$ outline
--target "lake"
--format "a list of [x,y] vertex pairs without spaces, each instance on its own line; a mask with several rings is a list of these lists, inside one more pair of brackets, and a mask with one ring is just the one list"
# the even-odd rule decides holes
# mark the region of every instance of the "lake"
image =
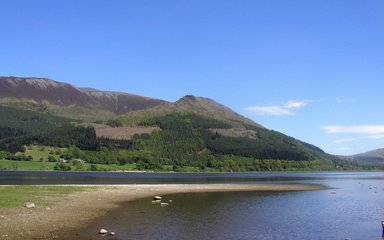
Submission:
[[[282,183],[310,183],[321,184],[331,188],[323,190],[299,192],[272,192],[194,193],[169,195],[162,197],[166,201],[172,199],[172,203],[165,208],[151,203],[151,198],[143,199],[122,204],[119,209],[111,211],[109,215],[97,220],[76,233],[70,233],[65,239],[184,239],[259,239],[263,240],[276,239],[343,239],[350,238],[354,240],[361,239],[382,239],[382,229],[380,220],[384,218],[384,173],[284,173],[262,174],[197,174],[121,173],[79,173],[41,172],[36,173],[16,172],[1,172],[0,177],[0,184],[26,184],[30,183],[39,184],[65,183],[94,184],[135,183],[243,183],[271,182]],[[116,237],[99,237],[96,233],[102,226],[117,233]]]
[[195,183],[199,184],[220,183],[239,183],[268,182],[301,182],[337,178],[348,176],[357,176],[365,173],[302,173],[147,173],[125,172],[71,172],[49,171],[0,171],[0,185],[45,185],[68,184],[156,184],[179,183]]

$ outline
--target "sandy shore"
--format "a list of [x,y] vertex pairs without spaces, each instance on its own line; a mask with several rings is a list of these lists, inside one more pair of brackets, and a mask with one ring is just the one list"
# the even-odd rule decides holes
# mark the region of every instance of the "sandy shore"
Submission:
[[0,239],[59,239],[62,234],[69,231],[75,231],[99,217],[106,215],[111,210],[119,207],[120,203],[142,198],[150,198],[156,195],[162,195],[176,193],[201,192],[256,191],[303,191],[324,189],[324,187],[319,185],[291,184],[184,184],[165,184],[163,185],[129,185],[95,186],[96,190],[75,193],[58,198],[50,197],[49,201],[54,203],[48,207],[36,205],[36,208],[28,209],[23,207],[10,209],[0,209]]

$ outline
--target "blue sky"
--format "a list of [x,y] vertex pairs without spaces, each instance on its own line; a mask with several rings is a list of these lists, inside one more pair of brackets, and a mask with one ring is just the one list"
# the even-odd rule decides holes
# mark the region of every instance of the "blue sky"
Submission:
[[188,94],[211,98],[267,127],[316,145],[333,154],[353,154],[384,147],[384,115],[383,111],[384,91],[384,1],[380,0],[289,0],[231,0],[158,1],[138,0],[45,0],[2,0],[0,4],[1,13],[0,18],[0,76],[46,77],[84,87],[127,92],[173,101]]

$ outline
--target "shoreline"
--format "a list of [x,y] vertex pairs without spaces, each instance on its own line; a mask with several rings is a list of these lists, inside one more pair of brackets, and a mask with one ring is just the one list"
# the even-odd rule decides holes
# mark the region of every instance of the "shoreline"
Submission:
[[92,187],[94,189],[57,197],[51,197],[44,199],[51,203],[47,206],[43,205],[30,209],[23,207],[0,209],[0,239],[61,239],[68,232],[75,232],[98,218],[106,215],[112,210],[120,207],[121,203],[135,200],[148,198],[152,199],[156,195],[164,195],[180,193],[207,192],[240,192],[251,191],[256,192],[279,191],[306,191],[327,189],[325,186],[313,184],[299,184],[285,183],[271,184],[256,183],[254,184],[140,184],[118,185],[59,185],[62,186],[75,186]]

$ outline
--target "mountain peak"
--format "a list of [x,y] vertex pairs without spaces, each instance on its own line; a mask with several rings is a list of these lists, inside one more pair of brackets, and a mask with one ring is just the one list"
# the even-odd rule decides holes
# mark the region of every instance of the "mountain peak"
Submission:
[[203,97],[191,95],[187,95],[179,99],[176,103],[179,102],[184,102],[182,101],[193,103],[197,103],[204,104],[202,103],[209,104],[213,104],[222,107],[227,108],[225,106],[210,98]]
[[231,109],[219,103],[212,99],[203,97],[199,97],[192,95],[186,95],[174,103],[177,109],[184,111],[188,111],[214,118],[219,119],[224,119],[236,124],[237,123],[244,123],[252,125],[259,127],[263,127],[262,126],[245,117],[242,116]]
[[186,95],[180,99],[181,101],[181,99],[190,100],[196,100],[197,97],[193,95]]

